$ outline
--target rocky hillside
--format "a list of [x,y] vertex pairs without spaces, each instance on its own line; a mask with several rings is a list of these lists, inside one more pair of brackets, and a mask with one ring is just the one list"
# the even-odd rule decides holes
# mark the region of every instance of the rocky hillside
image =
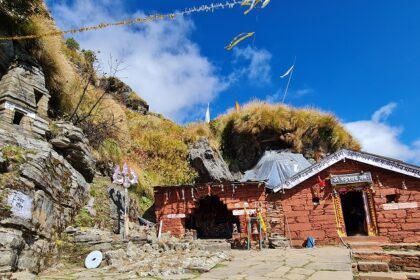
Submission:
[[[112,74],[101,76],[97,73],[97,63],[94,51],[80,50],[77,42],[57,36],[28,40],[0,40],[0,252],[0,273],[27,269],[36,273],[46,267],[63,239],[62,233],[68,225],[96,227],[119,231],[120,210],[115,210],[114,204],[121,204],[121,190],[111,183],[110,178],[115,166],[126,162],[139,176],[139,183],[130,189],[130,216],[133,220],[153,204],[153,185],[187,184],[199,181],[239,179],[243,171],[253,166],[266,149],[289,149],[316,160],[341,148],[359,149],[359,145],[345,130],[333,115],[310,109],[299,109],[255,102],[247,105],[239,112],[233,111],[214,120],[209,124],[199,123],[181,126],[158,114],[150,112],[147,103],[138,94]],[[0,36],[39,34],[57,31],[55,24],[42,1],[24,1],[0,0]]]

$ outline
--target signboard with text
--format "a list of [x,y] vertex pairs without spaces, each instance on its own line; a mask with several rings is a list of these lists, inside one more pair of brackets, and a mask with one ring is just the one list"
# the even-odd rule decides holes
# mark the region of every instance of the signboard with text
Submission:
[[30,220],[32,217],[32,205],[33,199],[29,196],[20,192],[16,191],[11,191],[9,194],[8,199],[8,203],[14,216],[24,219],[26,219]]
[[[234,216],[241,216],[245,214],[245,211],[242,209],[238,209],[240,210],[233,210],[232,212]],[[247,209],[246,211],[248,215],[255,214],[256,214],[256,209]]]
[[363,173],[350,174],[336,175],[331,175],[331,185],[335,186],[336,185],[352,184],[365,183],[372,183],[372,177],[370,172],[367,172]]

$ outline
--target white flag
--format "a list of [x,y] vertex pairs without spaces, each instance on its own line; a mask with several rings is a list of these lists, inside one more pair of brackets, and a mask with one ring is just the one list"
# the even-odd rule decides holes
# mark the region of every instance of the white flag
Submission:
[[209,102],[208,104],[207,111],[206,112],[205,119],[206,123],[210,123],[210,113]]
[[281,76],[279,77],[282,78],[283,78],[287,76],[293,71],[294,67],[294,65],[293,65]]
[[262,8],[265,8],[270,2],[270,0],[265,0],[262,5]]

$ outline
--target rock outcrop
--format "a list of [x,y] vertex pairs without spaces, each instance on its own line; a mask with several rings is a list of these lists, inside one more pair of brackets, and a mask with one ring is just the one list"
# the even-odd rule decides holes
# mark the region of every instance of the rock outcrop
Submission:
[[[84,259],[88,253],[94,250],[100,250],[103,254],[104,258],[98,270],[105,272],[110,271],[121,273],[126,276],[131,275],[136,278],[149,277],[159,277],[196,271],[201,272],[208,271],[220,262],[230,258],[230,245],[227,241],[214,242],[216,241],[194,240],[191,235],[184,239],[180,239],[164,234],[159,238],[156,237],[157,233],[154,227],[146,227],[134,226],[130,228],[131,238],[127,241],[115,240],[110,232],[96,229],[88,229],[83,231],[79,228],[75,228],[69,227],[66,231],[68,240],[63,240],[60,256],[63,262],[70,260],[69,265],[74,266],[81,266]],[[55,267],[44,273],[46,275],[55,273]]]
[[143,114],[147,114],[149,111],[149,105],[140,97],[127,85],[119,79],[115,77],[105,77],[100,80],[100,87],[106,92],[111,95],[117,100],[128,108],[136,112]]
[[59,154],[45,141],[27,137],[18,132],[0,129],[0,150],[7,151],[3,158],[4,163],[7,167],[0,172],[0,191],[1,205],[9,211],[6,215],[0,215],[0,273],[6,273],[11,271],[26,270],[37,273],[46,267],[51,254],[55,249],[55,239],[70,223],[72,219],[84,204],[87,196],[88,185],[82,175],[72,167],[70,163]]
[[95,168],[96,162],[91,152],[88,141],[84,135],[82,130],[68,122],[60,121],[61,122],[56,122],[51,125],[53,138],[50,141],[55,150],[59,153],[78,171],[83,175],[88,182],[91,182],[95,174]]
[[200,182],[228,181],[232,181],[235,179],[218,151],[213,150],[206,138],[201,138],[196,142],[189,146],[189,156],[191,164],[196,170],[198,173]]

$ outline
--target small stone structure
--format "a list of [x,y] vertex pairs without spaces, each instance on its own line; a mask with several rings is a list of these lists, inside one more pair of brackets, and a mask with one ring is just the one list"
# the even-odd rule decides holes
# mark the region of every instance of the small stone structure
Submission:
[[244,213],[244,207],[249,212],[255,213],[258,208],[266,209],[265,204],[265,188],[263,183],[255,182],[248,182],[244,183],[234,182],[227,182],[223,183],[205,184],[191,186],[155,187],[155,204],[157,223],[163,222],[162,232],[170,232],[172,235],[180,237],[184,235],[187,229],[196,230],[199,238],[231,238],[235,227],[238,232],[246,234],[246,221]]
[[17,62],[9,67],[8,72],[0,79],[0,126],[5,129],[9,129],[18,130],[26,134],[44,137],[48,129],[48,122],[44,119],[47,118],[48,104],[50,97],[49,93],[45,86],[45,79],[42,70],[38,67],[21,62]]

